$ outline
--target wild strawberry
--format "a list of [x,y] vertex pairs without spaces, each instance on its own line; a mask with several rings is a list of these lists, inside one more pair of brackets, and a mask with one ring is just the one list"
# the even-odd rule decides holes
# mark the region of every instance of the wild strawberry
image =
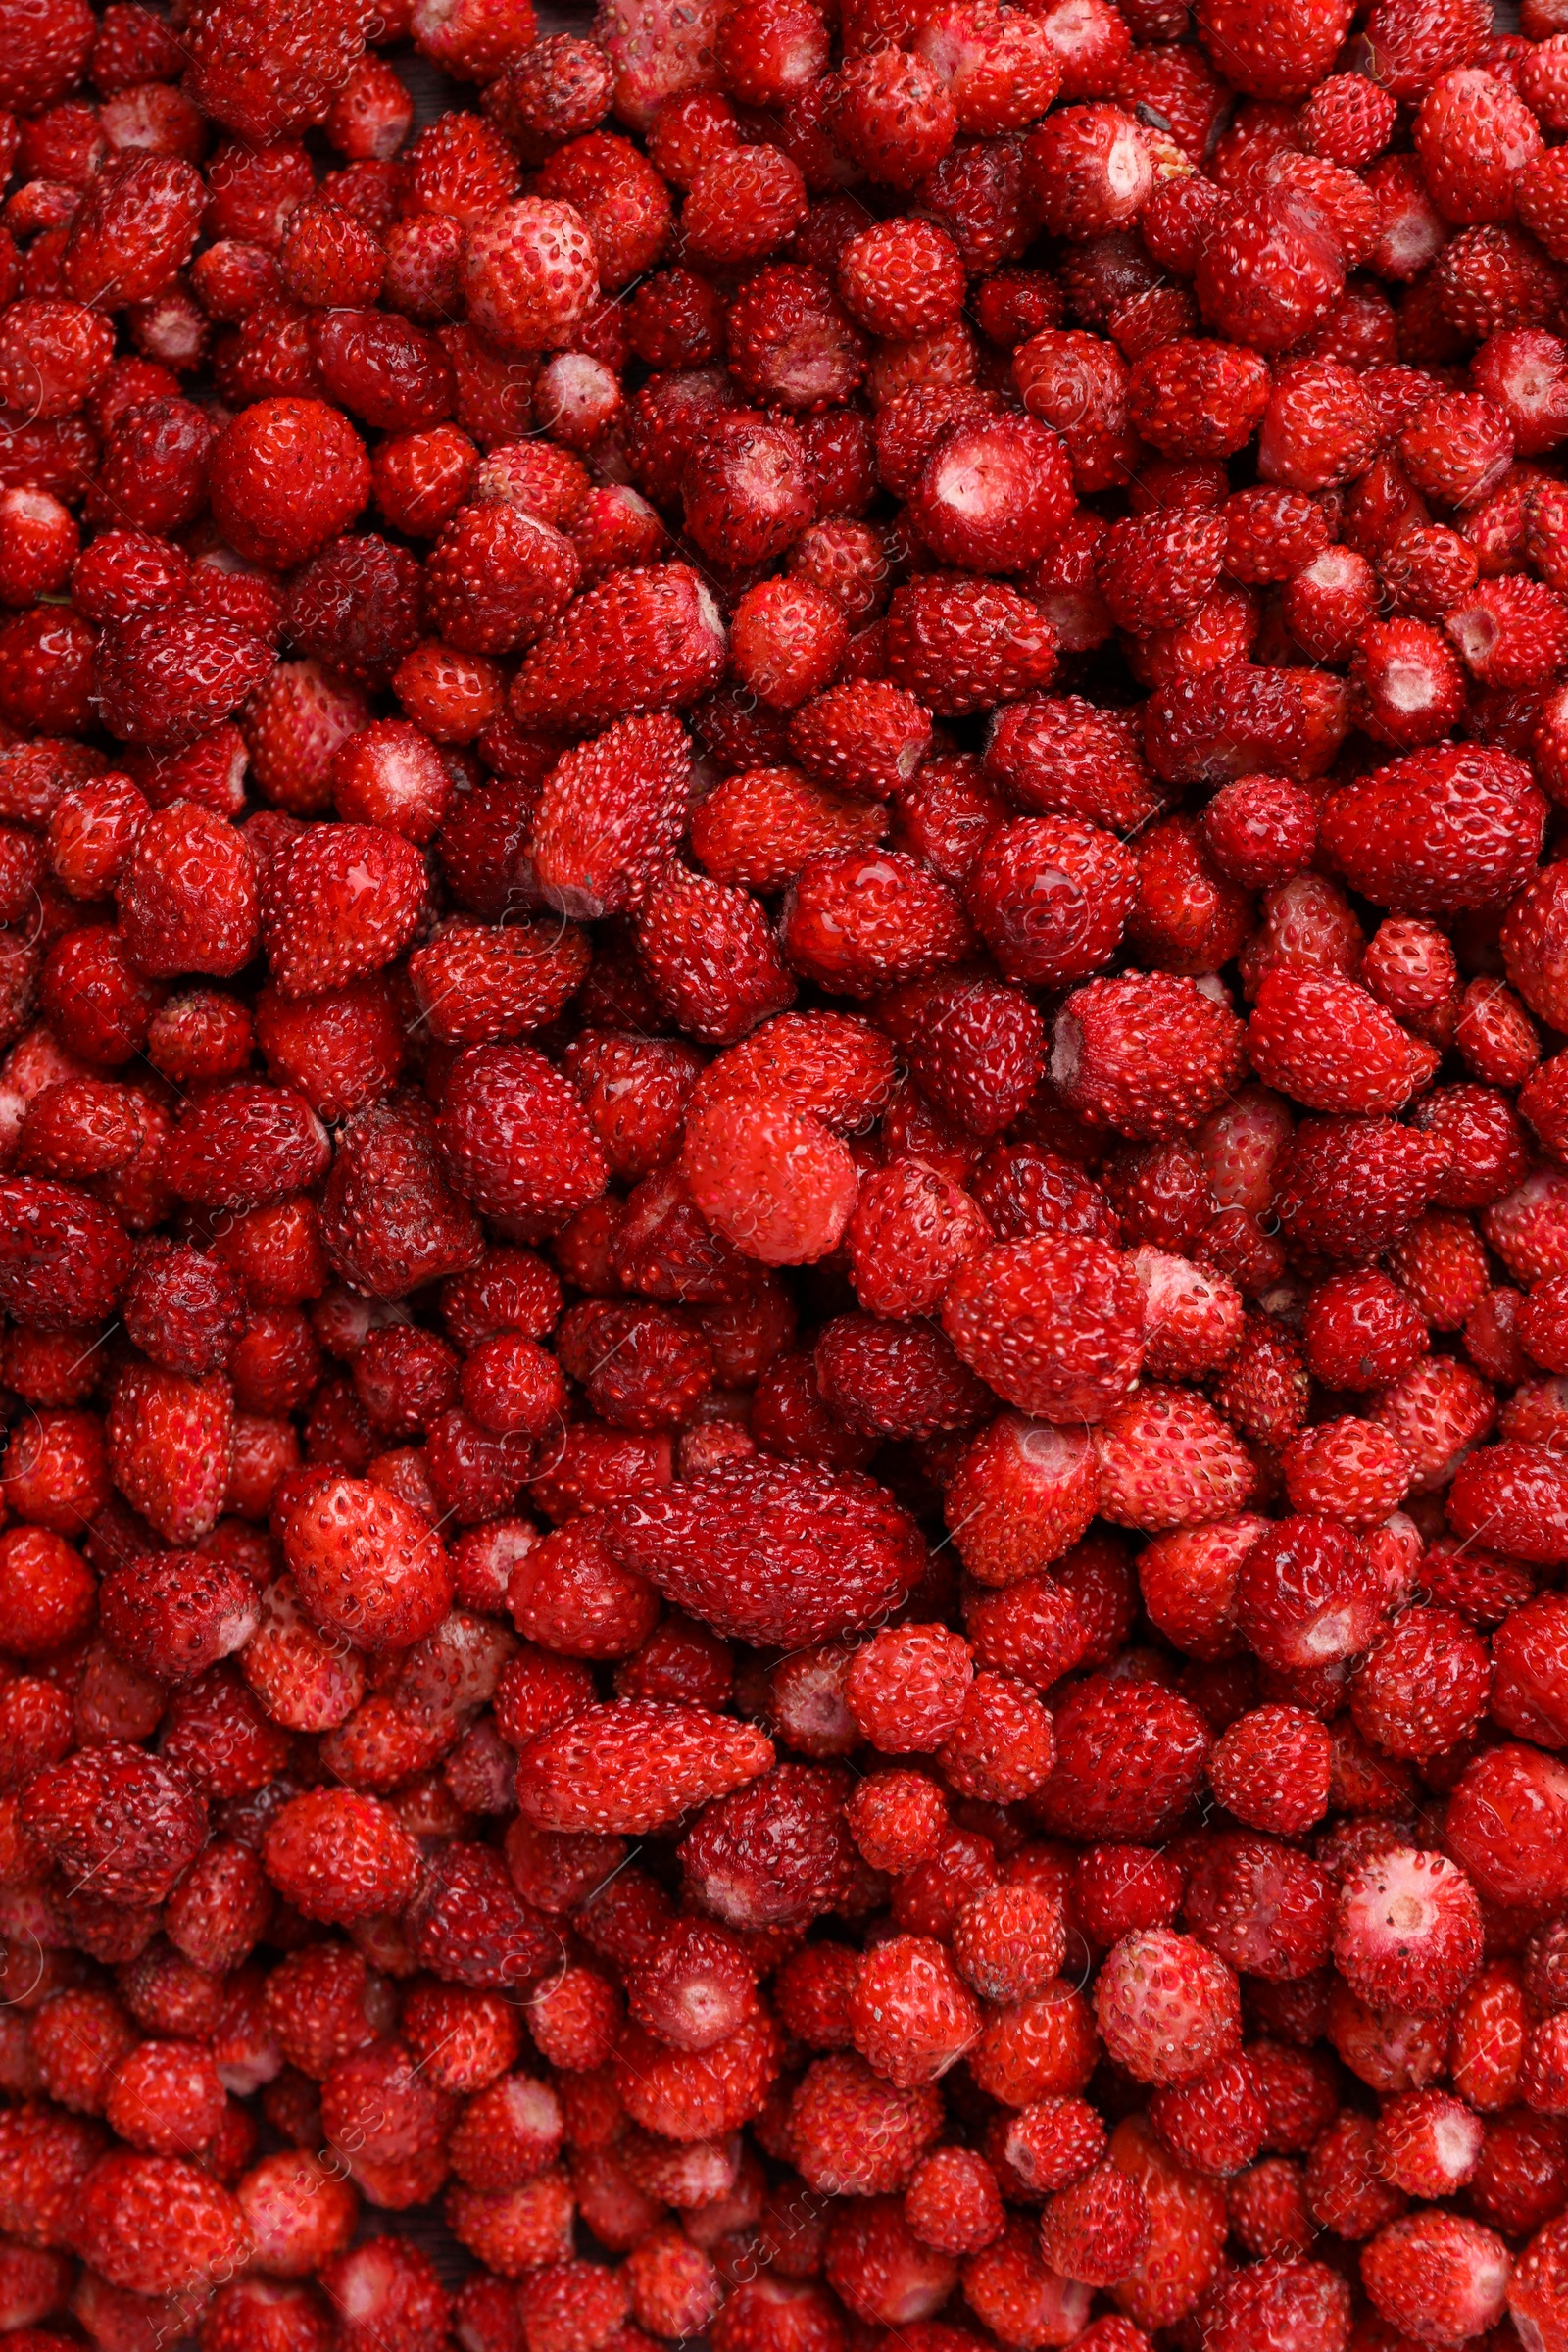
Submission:
[[1227,1423],[1200,1397],[1183,1389],[1151,1385],[1135,1393],[1106,1416],[1094,1438],[1100,1482],[1100,1513],[1117,1523],[1156,1534],[1168,1528],[1192,1527],[1240,1509],[1251,1496],[1255,1481],[1251,1463]]
[[847,307],[867,332],[903,340],[931,330],[955,316],[962,306],[964,281],[961,262],[950,236],[934,223],[907,218],[873,226],[849,242],[839,262],[838,283]]
[[1248,1052],[1262,1079],[1313,1109],[1367,1113],[1396,1109],[1428,1079],[1436,1065],[1432,1050],[1414,1043],[1362,990],[1344,980],[1275,970],[1263,981],[1248,1029]]
[[72,1877],[92,1883],[95,1892],[113,1902],[134,1904],[161,1898],[201,1846],[205,1832],[205,1812],[183,1784],[138,1749],[111,1741],[45,1768],[30,1782],[23,1799],[23,1816],[28,1831]]
[[1072,487],[1067,460],[1054,434],[1034,420],[987,419],[952,426],[929,456],[908,500],[909,516],[925,542],[946,563],[978,572],[1016,571],[1043,557],[1057,539],[1072,511]]
[[1240,2041],[1240,2019],[1234,1978],[1227,1967],[1190,1938],[1163,1929],[1126,1937],[1108,1956],[1096,1989],[1097,2017],[1111,2052],[1138,2080],[1165,2084],[1193,2082]]
[[232,1400],[225,1382],[218,1375],[202,1385],[150,1366],[128,1366],[117,1383],[107,1430],[111,1469],[122,1492],[168,1542],[189,1544],[207,1534],[219,1516],[227,1483],[232,1433]]
[[1051,986],[1087,977],[1111,958],[1136,896],[1136,870],[1130,855],[1109,835],[1066,817],[1022,820],[999,827],[985,846],[969,883],[969,900],[978,926],[1007,978]]
[[887,661],[893,679],[941,715],[957,715],[1018,697],[1048,684],[1055,666],[1054,644],[1049,627],[1019,594],[1000,582],[933,576],[895,590],[887,621]]
[[1186,978],[1149,973],[1095,981],[1071,994],[1056,1019],[1049,1075],[1066,1104],[1136,1138],[1155,1138],[1198,1123],[1231,1092],[1240,1074],[1240,1025],[1232,1014]]
[[1230,219],[1216,227],[1200,257],[1193,286],[1205,320],[1219,331],[1267,354],[1284,349],[1322,322],[1339,297],[1344,283],[1342,256],[1317,206],[1292,190],[1265,190],[1238,204]]
[[106,1637],[122,1659],[165,1682],[182,1681],[243,1646],[257,1628],[255,1589],[241,1572],[193,1553],[170,1552],[133,1560],[113,1570],[101,1589],[102,1621]]
[[929,753],[931,738],[929,716],[912,696],[882,681],[867,681],[830,688],[802,707],[790,720],[789,747],[810,774],[840,789],[885,799],[910,780]]
[[991,1237],[982,1213],[962,1191],[917,1161],[901,1160],[863,1180],[846,1235],[858,1298],[873,1314],[928,1313],[937,1303],[951,1277]]
[[[1182,1699],[1153,1686],[1116,1686],[1098,1676],[1077,1687],[1056,1714],[1057,1757],[1054,1776],[1039,1799],[1043,1817],[1077,1837],[1146,1838],[1178,1815],[1200,1779],[1206,1740],[1200,1718]],[[1092,1784],[1084,1774],[1100,1776]]]
[[244,559],[277,569],[289,569],[318,552],[358,514],[369,491],[369,467],[362,444],[342,416],[320,401],[284,399],[259,401],[229,424],[215,443],[210,470],[214,515],[227,540]]
[[555,1830],[639,1828],[673,1818],[692,1804],[763,1771],[773,1751],[760,1737],[727,1729],[721,1738],[719,1720],[698,1711],[665,1708],[630,1700],[608,1708],[589,1709],[530,1745],[518,1777],[517,1800],[526,1817]]
[[609,722],[636,710],[679,707],[692,703],[712,681],[722,659],[723,635],[716,611],[693,572],[674,564],[658,570],[618,573],[581,597],[537,645],[520,669],[511,698],[514,713],[525,726],[568,719],[574,731]]
[[1370,1993],[1380,2004],[1430,2013],[1448,2007],[1480,1964],[1479,1914],[1475,1892],[1464,1873],[1443,1857],[1397,1848],[1354,1870],[1342,1886],[1335,1944],[1336,1961],[1354,1988]]
[[[1270,399],[1265,364],[1245,348],[1182,336],[1139,358],[1133,368],[1129,390],[1129,411],[1140,435],[1171,458],[1227,457],[1247,442],[1261,420]],[[1234,514],[1240,501],[1251,502],[1239,510],[1255,526],[1273,511],[1256,503],[1268,494],[1240,492],[1227,504],[1226,518],[1235,537]]]
[[286,2278],[304,2277],[340,2253],[352,2237],[358,2205],[352,2186],[317,2157],[297,2148],[265,2157],[241,2178],[235,2191],[256,2243],[256,2262],[270,2277]]
[[1362,2278],[1375,2307],[1394,2327],[1403,2325],[1418,2308],[1429,2333],[1438,2329],[1452,2337],[1462,2328],[1484,2329],[1502,2312],[1509,2285],[1511,2259],[1503,2240],[1478,2223],[1444,2212],[1423,2212],[1391,2222],[1366,2248],[1362,2258]]
[[1512,434],[1504,414],[1479,394],[1438,393],[1420,409],[1400,432],[1396,451],[1410,481],[1418,491],[1460,509],[1475,506],[1495,490],[1507,472],[1513,450]]
[[[799,1466],[757,1461],[714,1472],[689,1489],[674,1488],[614,1509],[608,1534],[617,1557],[720,1632],[749,1639],[769,1625],[791,1629],[773,1638],[788,1642],[819,1640],[869,1620],[888,1597],[906,1592],[915,1581],[909,1523],[863,1481],[831,1477]],[[692,1551],[686,1530],[699,1510],[706,1532],[700,1556]]]
[[1462,223],[1505,219],[1510,208],[1513,177],[1541,152],[1540,128],[1528,108],[1508,85],[1475,67],[1444,74],[1425,93],[1415,123],[1416,150],[1435,202],[1446,219]]
[[1279,1158],[1274,1201],[1287,1238],[1336,1258],[1364,1261],[1390,1247],[1433,1200],[1446,1170],[1447,1148],[1382,1118],[1305,1121]]
[[171,2294],[190,2287],[221,2268],[244,2261],[250,2246],[248,2230],[236,2201],[209,2176],[182,2158],[121,2151],[103,2158],[78,2189],[74,2230],[93,2268],[116,2286],[150,2295]]

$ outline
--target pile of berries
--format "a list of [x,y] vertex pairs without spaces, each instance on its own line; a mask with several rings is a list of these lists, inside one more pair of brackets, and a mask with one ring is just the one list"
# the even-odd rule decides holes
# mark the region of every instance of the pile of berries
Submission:
[[[1466,0],[605,0],[592,31],[538,34],[526,0],[0,0],[0,2352],[653,2352],[694,2337],[739,2352],[1568,2352],[1568,0],[1529,0],[1508,35]],[[471,98],[419,129],[388,45],[412,42]],[[468,2268],[439,2274],[402,2217],[435,2208]]]

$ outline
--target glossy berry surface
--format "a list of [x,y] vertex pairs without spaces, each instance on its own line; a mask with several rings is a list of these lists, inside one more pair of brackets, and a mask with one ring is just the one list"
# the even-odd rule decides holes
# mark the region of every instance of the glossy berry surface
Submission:
[[1547,0],[612,0],[564,19],[510,0],[192,0],[171,20],[113,0],[9,0],[0,31],[0,2333],[21,2352],[1568,2352],[1568,14]]

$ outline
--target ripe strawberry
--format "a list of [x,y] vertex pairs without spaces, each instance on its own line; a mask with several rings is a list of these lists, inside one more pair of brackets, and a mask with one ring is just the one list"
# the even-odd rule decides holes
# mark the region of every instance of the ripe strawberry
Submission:
[[1365,1262],[1392,1246],[1433,1200],[1446,1171],[1449,1146],[1383,1118],[1304,1121],[1276,1163],[1274,1202],[1286,1240],[1335,1258]]
[[1101,2031],[1113,2056],[1141,2081],[1177,2085],[1196,2081],[1240,2043],[1240,2012],[1235,1978],[1224,1964],[1193,1939],[1168,1930],[1154,1929],[1124,1938],[1109,1955],[1097,1985],[1096,2008]]
[[134,1559],[111,1571],[100,1590],[103,1632],[121,1658],[169,1684],[192,1677],[219,1659],[244,1647],[257,1628],[258,1612],[254,1589],[241,1571],[191,1553],[171,1552]]
[[953,425],[937,442],[910,493],[907,512],[920,536],[941,560],[973,572],[1018,571],[1043,558],[1056,542],[1072,512],[1072,476],[1062,445],[1049,427],[1032,419],[997,417]]
[[809,858],[797,877],[782,916],[782,941],[794,968],[830,992],[863,999],[956,962],[972,940],[962,910],[951,890],[901,852],[829,852]]
[[563,613],[579,580],[580,564],[570,541],[547,521],[511,504],[461,507],[435,543],[426,564],[426,599],[431,623],[446,642],[467,651],[492,655],[512,653],[535,642]]
[[489,213],[470,232],[463,263],[463,283],[471,321],[503,354],[569,347],[597,293],[599,272],[595,245],[585,219],[572,205],[542,196],[515,200]]
[[159,1533],[172,1544],[189,1544],[208,1533],[220,1515],[229,1476],[233,1403],[226,1382],[217,1375],[202,1385],[149,1365],[127,1367],[117,1382],[107,1427],[111,1467],[118,1487]]
[[1220,332],[1266,354],[1282,351],[1322,323],[1340,298],[1344,283],[1344,259],[1323,213],[1309,198],[1285,188],[1262,189],[1243,200],[1207,239],[1198,263],[1193,286],[1205,322]]
[[1043,1236],[980,1251],[958,1270],[943,1300],[943,1324],[959,1353],[1008,1402],[1044,1419],[1101,1420],[1112,1410],[1133,1384],[1142,1357],[1143,1295],[1133,1273],[1112,1250],[1082,1237]]
[[347,78],[366,38],[368,13],[347,0],[319,19],[290,8],[271,18],[236,0],[207,0],[192,21],[193,92],[200,107],[258,147],[302,123],[318,121]]
[[414,933],[426,888],[424,861],[413,844],[383,826],[317,826],[288,842],[263,895],[262,939],[276,986],[287,996],[316,995],[388,964]]
[[369,492],[369,465],[360,440],[340,414],[318,400],[260,400],[232,420],[220,435],[212,454],[210,480],[214,516],[227,541],[244,560],[283,571],[317,554],[356,516]]
[[[785,1645],[829,1638],[875,1619],[879,1609],[917,1581],[911,1523],[864,1481],[759,1459],[715,1471],[698,1482],[651,1493],[612,1507],[606,1533],[616,1558],[654,1583],[668,1598],[733,1638],[777,1640]],[[691,1531],[700,1518],[705,1532],[702,1546],[693,1548]]]
[[697,700],[714,680],[723,660],[723,631],[716,609],[694,573],[680,564],[615,574],[582,596],[529,653],[514,682],[511,699],[513,713],[523,726],[564,725],[581,732],[640,710],[681,708]]
[[1483,2329],[1501,2317],[1509,2286],[1511,2257],[1503,2239],[1478,2223],[1446,2212],[1428,2211],[1392,2221],[1363,2252],[1362,2278],[1375,2307],[1394,2327],[1402,2327],[1419,2310],[1425,2327],[1455,2334],[1460,2328]]
[[1229,1427],[1203,1399],[1183,1389],[1151,1385],[1136,1393],[1107,1416],[1094,1438],[1100,1484],[1099,1511],[1110,1521],[1155,1534],[1167,1528],[1192,1527],[1241,1509],[1250,1497],[1256,1479],[1250,1460]]
[[77,1753],[35,1774],[22,1796],[24,1825],[73,1881],[91,1886],[99,1899],[129,1907],[161,1900],[200,1849],[206,1838],[206,1811],[181,1781],[138,1748],[111,1740]]
[[310,1790],[290,1799],[271,1817],[261,1852],[269,1877],[290,1902],[307,1917],[336,1923],[402,1910],[419,1882],[418,1848],[389,1809],[370,1796],[340,1788]]
[[1151,1838],[1179,1816],[1201,1780],[1207,1736],[1200,1718],[1183,1699],[1153,1684],[1117,1684],[1101,1674],[1075,1686],[1056,1713],[1057,1752],[1054,1773],[1037,1799],[1043,1821],[1078,1838]]
[[1540,127],[1522,99],[1503,81],[1476,67],[1446,74],[1431,85],[1422,100],[1415,125],[1416,151],[1435,203],[1446,219],[1460,223],[1506,219],[1514,177],[1542,151]]
[[1218,69],[1232,84],[1256,97],[1273,100],[1303,98],[1328,73],[1348,29],[1349,20],[1341,6],[1312,6],[1301,0],[1270,7],[1262,16],[1251,15],[1224,0],[1207,0],[1199,21],[1199,33]]
[[934,712],[951,717],[1009,701],[1048,684],[1055,666],[1054,634],[1027,601],[1002,582],[933,574],[895,590],[887,620],[886,646],[889,674]]
[[403,1648],[433,1629],[450,1606],[451,1573],[443,1549],[416,1513],[389,1494],[356,1479],[340,1477],[322,1481],[300,1498],[283,1523],[283,1553],[308,1613],[325,1629],[371,1648]]
[[996,1133],[1020,1113],[1039,1082],[1043,1057],[1043,1030],[1037,1011],[1020,991],[973,980],[936,980],[912,985],[880,1002],[879,1021],[909,1057],[911,1071],[925,1096],[941,1111],[978,1134]]
[[535,817],[529,851],[540,890],[552,906],[582,920],[636,906],[653,875],[674,854],[685,809],[690,749],[683,731],[670,715],[654,715],[619,721],[592,743],[565,754],[548,778]]
[[1135,1138],[1157,1138],[1197,1124],[1234,1090],[1242,1069],[1241,1023],[1192,981],[1167,974],[1128,974],[1113,979],[1094,980],[1070,995],[1056,1019],[1048,1072],[1065,1105]]
[[1365,991],[1348,982],[1324,975],[1274,970],[1262,981],[1248,1030],[1248,1053],[1263,1080],[1314,1110],[1366,1113],[1393,1111],[1429,1081],[1438,1066],[1435,1051],[1409,1038]]
[[589,1708],[530,1744],[519,1760],[516,1800],[526,1818],[555,1831],[643,1831],[671,1820],[697,1802],[719,1795],[765,1770],[772,1757],[771,1744],[760,1736],[696,1708],[663,1706],[646,1701],[623,1701],[608,1707]]
[[881,680],[867,680],[830,688],[799,709],[789,722],[789,748],[808,773],[841,790],[885,799],[910,781],[931,750],[929,715],[913,696]]
[[1099,710],[1077,696],[1018,701],[998,711],[991,725],[984,760],[985,771],[1013,805],[1026,813],[1071,817],[1115,833],[1128,833],[1154,815],[1157,806],[1136,737],[1118,712]]
[[932,1311],[956,1269],[991,1239],[983,1213],[962,1190],[917,1160],[902,1159],[862,1180],[846,1236],[857,1297],[873,1313],[898,1315]]
[[119,2151],[106,2156],[81,2182],[74,2210],[74,2231],[93,2269],[114,2285],[140,2295],[171,2296],[245,2260],[250,2233],[234,2197],[195,2165],[177,2157]]

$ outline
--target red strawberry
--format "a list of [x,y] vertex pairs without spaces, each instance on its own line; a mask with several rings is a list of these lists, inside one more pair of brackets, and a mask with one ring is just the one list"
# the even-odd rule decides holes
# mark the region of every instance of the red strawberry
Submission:
[[49,1333],[102,1320],[111,1310],[131,1272],[131,1247],[123,1228],[112,1212],[69,1186],[20,1178],[0,1186],[0,1303],[19,1322]]
[[918,981],[880,1001],[876,1014],[881,1025],[906,1054],[911,1072],[925,1097],[940,1110],[976,1134],[996,1134],[1021,1113],[1042,1077],[1045,1033],[1039,1013],[1023,992],[978,977]]
[[221,1510],[229,1480],[233,1422],[232,1396],[226,1381],[217,1374],[200,1384],[150,1365],[129,1365],[117,1381],[107,1424],[110,1465],[120,1491],[166,1541],[176,1547],[192,1544],[212,1529]]
[[257,1597],[253,1582],[242,1571],[194,1552],[172,1552],[138,1557],[112,1570],[100,1590],[101,1623],[105,1636],[120,1657],[150,1676],[171,1683],[190,1678],[248,1643],[258,1623]]
[[724,659],[724,632],[717,609],[696,573],[680,564],[615,573],[580,597],[529,652],[512,687],[511,708],[519,724],[581,734],[635,712],[687,707],[716,681]]
[[887,664],[892,678],[931,710],[950,717],[993,707],[1048,686],[1055,667],[1055,635],[1034,606],[1004,583],[956,574],[935,574],[912,582],[895,591],[887,620]]
[[1154,1534],[1169,1528],[1197,1526],[1244,1509],[1253,1491],[1257,1475],[1244,1446],[1206,1400],[1189,1390],[1149,1384],[1139,1390],[1105,1418],[1094,1437],[1100,1479],[1099,1513],[1113,1522]]
[[[224,537],[243,559],[277,571],[287,571],[320,551],[362,510],[369,489],[369,465],[363,445],[344,416],[323,402],[311,399],[262,399],[243,411],[220,431],[210,461],[210,494],[214,517]],[[217,0],[217,6],[234,5],[234,0]]]
[[412,1897],[420,1878],[420,1850],[390,1809],[370,1796],[347,1788],[328,1788],[308,1790],[289,1799],[272,1815],[261,1848],[268,1875],[287,1899],[308,1918],[340,1923],[400,1910]]
[[1057,1834],[1090,1841],[1098,1838],[1154,1840],[1178,1820],[1201,1783],[1209,1733],[1194,1707],[1159,1684],[1122,1682],[1102,1673],[1073,1685],[1055,1714],[1057,1752],[1054,1774],[1036,1800],[1043,1820]]
[[426,561],[426,600],[431,627],[448,643],[473,653],[505,655],[536,642],[564,612],[577,585],[581,566],[571,542],[542,518],[509,503],[461,507]]
[[671,716],[659,714],[621,720],[596,739],[565,754],[547,778],[535,816],[529,850],[539,890],[552,906],[579,920],[597,918],[638,905],[653,875],[675,854],[685,817],[692,752],[683,730]]
[[769,1015],[781,1011],[797,993],[771,926],[760,903],[743,889],[711,880],[673,861],[652,880],[638,913],[637,952],[657,1001],[687,1034],[708,1045],[731,1046]]
[[263,941],[275,984],[287,996],[315,995],[388,964],[409,941],[418,921],[427,884],[423,858],[411,842],[386,827],[321,824],[298,835],[286,845],[270,879],[263,913]]
[[248,2258],[251,2234],[239,2203],[210,2175],[184,2159],[119,2150],[104,2158],[82,2183],[74,2206],[74,2232],[85,2260],[114,2286],[150,2296],[176,2294],[228,2272]]
[[258,904],[254,854],[246,836],[210,810],[186,800],[143,819],[119,879],[120,924],[126,953],[137,970],[153,978],[194,974],[227,977],[239,971],[257,951]]
[[28,1833],[51,1854],[60,1870],[110,1904],[133,1906],[160,1902],[203,1846],[207,1833],[206,1811],[182,1781],[139,1748],[113,1740],[77,1752],[32,1777],[22,1799],[22,1814]]
[[175,608],[110,625],[99,640],[95,680],[104,722],[122,740],[163,751],[179,748],[205,734],[234,711],[272,667],[272,652],[263,639],[234,622]]
[[461,1272],[479,1257],[483,1241],[476,1218],[445,1182],[428,1110],[410,1097],[370,1105],[354,1116],[339,1133],[334,1161],[321,1201],[321,1242],[337,1274],[377,1298],[394,1299],[428,1281]]
[[1380,1117],[1305,1120],[1276,1161],[1274,1206],[1285,1240],[1327,1256],[1355,1261],[1372,1260],[1392,1245],[1431,1203],[1446,1173],[1451,1148],[1444,1141]]
[[275,10],[246,5],[244,0],[204,0],[191,22],[193,94],[203,110],[258,147],[302,123],[319,121],[329,99],[342,87],[363,45],[372,12],[360,0],[336,0],[333,7],[319,12],[288,2]]
[[1441,914],[1509,900],[1526,884],[1541,851],[1546,808],[1526,763],[1489,746],[1442,745],[1410,755],[1329,795],[1319,817],[1323,844],[1353,889],[1377,902],[1408,913]]
[[540,1054],[518,1045],[494,1045],[466,1049],[452,1067],[437,1126],[442,1155],[455,1185],[485,1214],[506,1219],[536,1218],[551,1232],[605,1190],[609,1170],[575,1089]]
[[1111,979],[1093,980],[1070,995],[1055,1021],[1049,1076],[1066,1107],[1136,1139],[1155,1139],[1195,1126],[1234,1092],[1243,1070],[1243,1030],[1235,1015],[1192,980],[1169,974],[1130,972]]
[[960,1269],[943,1299],[942,1321],[959,1353],[1006,1401],[1035,1416],[1067,1422],[1102,1420],[1135,1382],[1142,1358],[1144,1295],[1129,1264],[1102,1243],[1072,1235],[1043,1235],[979,1252]]
[[645,1700],[590,1707],[529,1744],[518,1760],[516,1789],[518,1808],[528,1820],[553,1831],[642,1834],[673,1820],[699,1802],[718,1796],[764,1772],[773,1760],[772,1744],[758,1732],[695,1706],[670,1706]]
[[1111,524],[1097,553],[1097,582],[1116,624],[1142,636],[1191,618],[1218,583],[1229,529],[1221,514],[1199,508],[1160,509]]
[[605,1532],[617,1560],[657,1586],[669,1599],[731,1638],[790,1646],[820,1641],[873,1622],[918,1582],[920,1546],[911,1521],[868,1480],[758,1457],[613,1505]]
[[1410,1037],[1365,990],[1335,976],[1277,968],[1266,974],[1258,993],[1247,1033],[1248,1052],[1258,1074],[1268,1084],[1316,1111],[1373,1113],[1396,1110],[1435,1074],[1440,1057],[1434,1049]]
[[252,697],[243,714],[242,729],[254,777],[264,796],[278,808],[300,815],[320,816],[332,802],[335,759],[370,724],[370,706],[362,688],[314,661],[278,662]]
[[789,747],[808,773],[842,790],[883,799],[911,779],[931,749],[930,715],[911,694],[881,680],[861,680],[834,687],[805,704],[790,717]]
[[450,1608],[453,1581],[446,1553],[424,1519],[390,1493],[361,1480],[340,1476],[324,1479],[299,1499],[282,1524],[283,1554],[307,1611],[318,1624],[360,1647],[404,1649],[432,1631]]
[[1135,2116],[1118,2126],[1111,2138],[1111,2159],[1142,2186],[1151,2217],[1151,2242],[1136,2271],[1113,2292],[1116,2304],[1144,2328],[1154,2329],[1171,2325],[1203,2304],[1220,2274],[1228,2223],[1223,2190],[1217,2182],[1184,2167],[1163,2147],[1144,2118]]

